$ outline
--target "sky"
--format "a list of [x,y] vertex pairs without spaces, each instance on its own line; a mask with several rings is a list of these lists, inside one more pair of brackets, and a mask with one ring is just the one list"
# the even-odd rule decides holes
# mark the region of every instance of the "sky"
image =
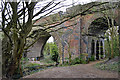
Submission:
[[[52,12],[53,14],[58,12],[61,11],[65,12],[66,10],[66,8],[71,7],[72,7],[72,3],[76,3],[73,5],[81,4],[85,4],[96,0],[54,0],[55,2],[56,3],[61,1],[61,3],[54,8],[53,9],[57,8],[61,6],[65,6],[63,7],[62,7],[59,9],[55,10]],[[39,5],[45,6],[46,3],[51,1],[53,0],[47,0],[37,3],[36,7],[37,7],[41,6]],[[34,13],[36,13],[40,10],[35,10]],[[39,16],[45,15],[45,13],[41,14]],[[34,20],[38,18],[38,17],[38,16],[33,19]],[[39,9],[40,8],[38,8],[38,9]]]
[[48,39],[47,43],[49,43],[54,42],[54,38],[52,36]]

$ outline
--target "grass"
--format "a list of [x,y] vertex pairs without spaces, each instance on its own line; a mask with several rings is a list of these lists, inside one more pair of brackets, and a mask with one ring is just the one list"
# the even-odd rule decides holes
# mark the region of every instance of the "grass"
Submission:
[[41,65],[36,63],[35,63],[31,63],[27,65],[28,67],[39,66]]
[[120,61],[118,62],[113,62],[109,64],[98,63],[93,66],[95,67],[102,70],[106,70],[118,72],[119,71],[120,72],[118,65],[119,66],[120,65]]
[[45,55],[45,58],[42,60],[39,61],[44,64],[41,65],[37,63],[30,63],[28,59],[29,58],[22,58],[21,60],[21,64],[23,72],[23,76],[29,75],[37,72],[42,71],[49,68],[53,68],[55,63],[53,60],[52,61],[50,55]]
[[[50,68],[54,67],[52,66],[48,67],[48,66],[47,62],[45,65],[41,65],[37,63],[29,63],[25,65],[23,71],[24,69],[23,73],[24,71],[24,76],[33,74],[34,73],[44,70]],[[46,61],[45,59],[44,61]]]
[[57,66],[61,67],[70,66],[74,66],[82,64],[87,64],[88,62],[84,60],[77,58],[76,58],[72,60],[70,64],[69,65],[68,61],[64,62],[65,63]]
[[55,63],[52,59],[51,61],[51,57],[48,55],[49,56],[44,56],[46,57],[42,60],[40,60],[41,63],[48,64],[55,64]]

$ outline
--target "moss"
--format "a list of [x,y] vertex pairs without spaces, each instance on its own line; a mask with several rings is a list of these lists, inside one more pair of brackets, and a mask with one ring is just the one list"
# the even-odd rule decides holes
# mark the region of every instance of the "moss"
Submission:
[[40,64],[35,63],[31,63],[26,66],[32,67],[35,66],[39,66]]

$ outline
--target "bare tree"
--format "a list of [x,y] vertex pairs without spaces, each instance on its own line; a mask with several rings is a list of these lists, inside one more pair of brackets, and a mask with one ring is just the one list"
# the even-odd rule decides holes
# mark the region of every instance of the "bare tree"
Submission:
[[[108,35],[107,38],[107,39],[110,49],[109,55],[110,53],[109,58],[110,59],[114,57],[114,55],[118,52],[115,51],[114,46],[116,46],[116,50],[117,48],[118,50],[118,43],[119,45],[118,37],[118,33],[117,35],[118,31],[117,28],[118,30],[117,25],[115,20],[118,15],[116,15],[116,11],[118,7],[118,4],[114,3],[111,4],[110,2],[109,5],[111,8],[111,9],[106,11],[102,11],[103,14],[105,19],[107,20],[108,30],[106,33]],[[108,6],[104,5],[102,5],[106,8]],[[115,43],[113,42],[116,42],[117,40],[117,45],[115,45]],[[115,53],[115,52],[116,52],[116,53]]]

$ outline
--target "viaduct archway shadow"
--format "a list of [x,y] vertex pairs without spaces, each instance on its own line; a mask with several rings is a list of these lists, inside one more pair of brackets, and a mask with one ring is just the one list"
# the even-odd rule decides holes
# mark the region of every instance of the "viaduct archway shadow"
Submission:
[[103,59],[103,42],[101,40],[100,45],[100,49],[101,59]]
[[96,60],[99,60],[99,41],[97,39],[96,48]]
[[91,45],[91,55],[94,56],[95,52],[94,54],[95,49],[95,45],[94,40],[92,40]]

